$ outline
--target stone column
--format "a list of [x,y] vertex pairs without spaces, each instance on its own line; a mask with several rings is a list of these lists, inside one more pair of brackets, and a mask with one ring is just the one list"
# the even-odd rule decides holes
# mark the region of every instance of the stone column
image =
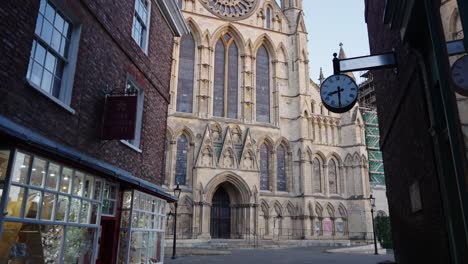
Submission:
[[325,164],[323,166],[323,184],[324,188],[323,189],[323,193],[327,196],[329,196],[329,189],[328,166],[329,165]]
[[270,172],[270,186],[272,186],[272,192],[275,193],[277,192],[277,162],[276,151],[272,151],[270,152],[271,162],[271,167],[272,165]]
[[201,216],[201,233],[198,238],[201,239],[211,239],[210,230],[210,219],[211,209],[211,205],[207,203],[202,203],[201,212],[202,212],[200,218]]

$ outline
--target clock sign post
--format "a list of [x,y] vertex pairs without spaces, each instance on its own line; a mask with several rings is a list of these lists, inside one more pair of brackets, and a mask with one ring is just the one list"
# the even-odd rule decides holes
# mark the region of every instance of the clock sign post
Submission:
[[350,76],[341,73],[356,71],[396,67],[396,61],[394,53],[389,53],[345,59],[338,59],[336,53],[333,54],[334,57],[333,61],[334,75],[331,76],[324,80],[320,88],[320,94],[323,105],[332,112],[337,113],[343,113],[352,109],[357,102],[359,89],[355,81]]

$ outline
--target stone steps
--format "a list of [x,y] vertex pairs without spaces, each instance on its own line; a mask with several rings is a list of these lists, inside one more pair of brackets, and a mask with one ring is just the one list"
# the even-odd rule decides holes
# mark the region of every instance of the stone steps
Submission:
[[[349,240],[278,240],[229,240],[225,239],[213,240],[205,240],[194,239],[190,240],[177,240],[177,248],[182,249],[218,250],[252,249],[259,248],[263,249],[282,248],[314,247],[335,247],[350,246],[351,244]],[[166,240],[166,248],[172,248],[172,240]]]

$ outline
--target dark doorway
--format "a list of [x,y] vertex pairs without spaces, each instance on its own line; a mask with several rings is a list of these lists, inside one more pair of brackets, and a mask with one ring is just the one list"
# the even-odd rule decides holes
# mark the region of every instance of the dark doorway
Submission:
[[220,187],[215,193],[213,197],[211,211],[211,236],[213,239],[217,239],[221,238],[228,239],[230,238],[230,226],[231,228],[230,219],[231,214],[230,205],[230,200],[228,194],[223,187]]

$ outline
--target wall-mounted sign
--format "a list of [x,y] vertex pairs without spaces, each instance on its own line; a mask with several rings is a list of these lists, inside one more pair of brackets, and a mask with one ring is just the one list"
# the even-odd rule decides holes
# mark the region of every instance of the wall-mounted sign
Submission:
[[375,55],[351,58],[343,59],[339,59],[340,72],[346,72],[366,70],[375,69],[390,68],[396,66],[396,60],[395,56],[393,52],[389,53]]
[[116,96],[106,96],[101,138],[104,140],[130,140],[135,138],[135,129],[136,125],[138,97],[135,95],[120,95]]

